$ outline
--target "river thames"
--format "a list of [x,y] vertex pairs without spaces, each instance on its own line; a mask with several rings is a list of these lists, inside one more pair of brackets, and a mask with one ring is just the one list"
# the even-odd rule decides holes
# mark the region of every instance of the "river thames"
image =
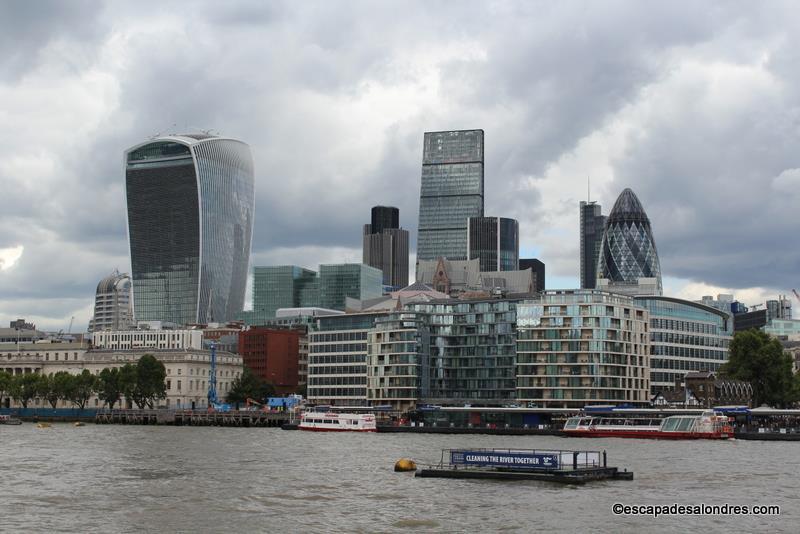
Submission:
[[[0,456],[3,468],[0,507],[0,530],[7,532],[460,532],[605,531],[611,532],[684,531],[689,529],[797,532],[800,525],[798,479],[800,471],[800,443],[737,441],[673,442],[521,436],[319,433],[252,428],[109,426],[55,424],[49,429],[37,429],[33,423],[16,426],[0,426]],[[412,473],[395,473],[392,466],[399,457],[411,457],[419,463],[438,463],[442,448],[453,447],[585,449],[608,451],[609,464],[636,472],[634,481],[608,481],[568,487],[548,483],[414,478]],[[612,504],[641,504],[780,505],[781,516],[623,517],[612,514]]]

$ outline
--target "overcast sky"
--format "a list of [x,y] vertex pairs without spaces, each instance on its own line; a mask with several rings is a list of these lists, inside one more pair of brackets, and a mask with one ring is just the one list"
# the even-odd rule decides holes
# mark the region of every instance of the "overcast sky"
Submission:
[[74,315],[74,331],[86,330],[97,282],[115,268],[130,270],[125,221],[123,150],[155,134],[209,129],[250,144],[256,167],[256,220],[251,265],[296,263],[313,269],[320,263],[361,261],[361,228],[374,204],[394,205],[415,246],[423,131],[484,128],[486,152],[485,213],[519,219],[523,254],[546,262],[548,288],[578,286],[578,202],[587,197],[587,177],[591,175],[591,194],[607,214],[623,187],[634,189],[651,219],[668,295],[690,298],[730,291],[750,305],[800,287],[800,7],[793,3],[719,2],[303,2],[0,2],[0,325],[23,316],[45,329],[64,329]]

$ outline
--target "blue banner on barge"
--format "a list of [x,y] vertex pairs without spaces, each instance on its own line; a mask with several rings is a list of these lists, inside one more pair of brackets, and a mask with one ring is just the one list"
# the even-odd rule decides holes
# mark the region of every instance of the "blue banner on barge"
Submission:
[[506,452],[459,450],[452,450],[451,453],[450,463],[456,465],[462,465],[486,467],[507,467],[532,469],[558,469],[559,465],[559,458],[557,454],[542,454]]

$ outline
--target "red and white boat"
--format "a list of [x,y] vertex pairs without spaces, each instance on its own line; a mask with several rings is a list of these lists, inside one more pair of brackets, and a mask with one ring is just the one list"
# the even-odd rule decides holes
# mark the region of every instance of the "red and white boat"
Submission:
[[374,414],[337,413],[335,412],[303,412],[298,427],[301,430],[312,431],[344,431],[367,432],[377,432],[376,421]]
[[655,439],[727,439],[733,437],[733,431],[727,417],[717,412],[711,411],[705,411],[699,415],[675,415],[659,420],[636,419],[616,417],[582,416],[569,418],[563,429],[563,433],[569,436],[584,437],[613,437]]

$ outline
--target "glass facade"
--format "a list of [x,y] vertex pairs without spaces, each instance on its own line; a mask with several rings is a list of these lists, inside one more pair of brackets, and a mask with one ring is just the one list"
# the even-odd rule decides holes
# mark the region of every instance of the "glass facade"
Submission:
[[297,266],[288,265],[286,266],[259,266],[253,267],[253,309],[239,314],[240,318],[250,325],[261,324],[268,320],[275,318],[276,311],[281,308],[310,307],[317,306],[319,301],[317,272]]
[[732,321],[730,315],[723,311],[693,302],[667,297],[649,296],[651,297],[634,297],[637,305],[648,308],[650,315],[650,332],[651,338],[650,357],[651,394],[675,388],[676,384],[681,384],[687,372],[694,371],[710,371],[716,373],[729,357],[729,345],[732,338]]
[[618,404],[629,403],[643,405],[649,401],[650,377],[648,317],[647,310],[636,306],[631,297],[595,290],[545,291],[539,299],[517,305],[517,353],[516,362],[517,398],[541,407],[576,408],[591,404]]
[[546,281],[545,280],[545,264],[540,260],[533,258],[528,259],[522,258],[519,261],[519,270],[524,270],[531,268],[534,274],[534,287],[537,292],[541,292],[545,290]]
[[424,375],[430,384],[428,388],[421,387],[421,398],[427,402],[460,404],[478,401],[498,404],[515,398],[515,334],[514,330],[516,302],[507,300],[480,300],[476,301],[442,301],[407,304],[406,310],[424,315],[430,337],[429,343],[428,368]]
[[582,202],[580,204],[580,287],[586,289],[596,288],[597,269],[602,243],[606,219],[601,213],[602,209],[600,205],[595,202]]
[[368,401],[374,405],[390,405],[394,410],[405,411],[414,408],[423,391],[430,390],[429,359],[430,334],[423,315],[411,312],[397,312],[376,320],[375,327],[368,333],[367,392]]
[[431,260],[442,256],[452,260],[466,260],[467,248],[466,243],[467,217],[483,217],[484,201],[484,130],[462,131],[428,132],[424,134],[424,139],[417,248],[417,260]]
[[347,297],[363,300],[379,297],[383,294],[382,287],[383,276],[382,271],[368,265],[360,264],[333,264],[329,265],[320,265],[319,280],[320,307],[338,310],[344,310]]
[[399,209],[395,207],[383,206],[374,206],[371,210],[371,216],[370,233],[381,233],[386,229],[395,229],[399,228]]
[[649,220],[640,202],[632,190],[626,188],[619,196],[607,220],[597,269],[599,278],[604,278],[610,281],[612,291],[614,285],[637,285],[639,278],[650,278],[656,280],[656,294],[660,295],[662,290],[660,264]]
[[766,333],[774,336],[791,338],[792,339],[800,337],[800,320],[786,319],[772,319],[767,325],[762,328]]
[[183,135],[159,139],[134,147],[126,152],[126,187],[135,315],[140,321],[169,321],[177,324],[219,322],[233,319],[243,308],[254,215],[254,180],[252,159],[247,145],[239,141],[204,135]]
[[479,258],[480,272],[503,271],[518,270],[519,260],[519,231],[518,222],[514,219],[498,217],[469,217],[468,222],[468,259]]

